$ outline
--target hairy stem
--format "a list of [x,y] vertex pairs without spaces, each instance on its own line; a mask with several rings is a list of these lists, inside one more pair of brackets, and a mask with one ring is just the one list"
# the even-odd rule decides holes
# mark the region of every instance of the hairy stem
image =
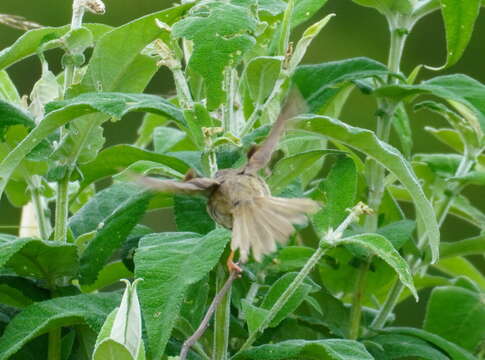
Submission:
[[[404,288],[404,286],[400,281],[396,281],[387,296],[383,306],[380,310],[378,314],[374,319],[371,325],[372,328],[379,329],[383,327],[389,315],[393,312],[395,307]],[[462,189],[462,185],[451,184],[447,190],[451,192],[444,200],[437,205],[436,213],[435,215],[438,220],[438,224],[441,226],[446,218],[454,199],[458,196]],[[474,161],[471,157],[465,155],[454,176],[459,177],[467,174],[473,165]],[[409,265],[413,274],[417,272],[421,262],[419,258],[412,255],[409,260]],[[418,241],[418,249],[422,250],[426,243],[425,241],[426,235],[425,233]]]
[[228,356],[229,329],[230,323],[230,311],[231,293],[232,275],[235,271],[230,272],[228,280],[223,286],[223,282],[226,273],[224,269],[224,265],[221,264],[216,274],[217,280],[216,287],[222,295],[218,305],[216,307],[214,318],[214,325],[213,346],[212,359],[217,360],[226,360]]
[[196,343],[205,332],[214,313],[219,305],[223,301],[232,285],[234,281],[239,275],[234,271],[230,273],[230,274],[227,280],[214,298],[200,325],[193,335],[186,340],[183,345],[180,355],[180,360],[185,360],[191,347]]
[[32,197],[32,201],[34,206],[38,224],[39,230],[40,235],[43,240],[48,240],[49,236],[51,225],[45,213],[45,209],[44,200],[41,195],[39,189],[41,185],[38,176],[33,176],[29,182],[29,186],[31,191]]
[[58,183],[56,209],[55,217],[54,238],[55,241],[67,242],[68,213],[68,196],[69,180],[69,176],[65,175]]
[[[378,219],[379,209],[385,189],[384,176],[385,178],[385,168],[372,159],[369,159],[368,180],[369,191],[368,204],[374,211],[374,215],[367,217],[365,224],[365,230],[368,232],[375,232],[378,227]],[[362,309],[362,304],[365,294],[366,281],[371,259],[370,257],[360,268],[358,273],[353,296],[350,324],[349,335],[351,339],[356,339],[359,333]],[[391,72],[395,73],[399,73],[400,69],[400,65],[407,35],[405,31],[404,32],[391,26],[390,31],[390,48],[388,62],[388,67]],[[389,140],[391,124],[397,105],[397,104],[391,101],[379,101],[378,104],[381,109],[383,114],[377,118],[377,126],[376,133],[377,137],[387,142]],[[387,81],[390,85],[397,80],[390,76]]]

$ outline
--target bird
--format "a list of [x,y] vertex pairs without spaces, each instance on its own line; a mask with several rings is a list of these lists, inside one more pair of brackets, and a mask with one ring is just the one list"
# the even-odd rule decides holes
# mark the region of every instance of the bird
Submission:
[[[264,179],[257,172],[267,166],[285,128],[285,123],[287,118],[286,111],[282,111],[272,127],[268,136],[259,147],[253,147],[247,154],[247,163],[238,169],[223,169],[216,172],[213,178],[200,177],[193,171],[189,171],[182,181],[172,180],[164,180],[148,177],[139,177],[139,182],[152,190],[173,193],[180,193],[192,195],[201,194],[208,197],[207,210],[214,221],[225,228],[232,230],[231,245],[231,251],[227,263],[229,270],[239,272],[243,271],[239,265],[247,262],[251,252],[253,257],[258,262],[262,262],[263,256],[276,252],[278,243],[284,245],[294,231],[294,225],[301,225],[307,223],[307,216],[317,212],[320,206],[316,201],[306,198],[287,198],[272,196],[270,189]],[[239,261],[234,263],[234,255],[239,249]]]

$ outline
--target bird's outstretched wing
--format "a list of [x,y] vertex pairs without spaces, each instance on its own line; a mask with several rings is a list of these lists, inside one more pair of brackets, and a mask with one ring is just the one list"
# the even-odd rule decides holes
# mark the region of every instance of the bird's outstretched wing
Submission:
[[306,105],[305,101],[301,95],[297,90],[294,90],[284,105],[280,114],[272,127],[268,136],[262,144],[252,153],[248,154],[249,160],[243,171],[245,174],[254,174],[264,167],[268,165],[273,153],[277,146],[279,140],[285,129],[286,121],[291,118],[305,111],[306,109]]
[[206,178],[193,178],[183,181],[160,179],[142,176],[136,176],[135,182],[147,188],[160,192],[179,194],[188,194],[193,195],[200,194],[204,194],[209,192],[220,184],[216,179]]

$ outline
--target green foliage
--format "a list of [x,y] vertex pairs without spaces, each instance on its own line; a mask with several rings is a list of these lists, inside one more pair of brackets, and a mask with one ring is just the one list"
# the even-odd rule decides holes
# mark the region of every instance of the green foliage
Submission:
[[[408,358],[470,360],[483,358],[485,276],[480,268],[484,247],[485,216],[478,196],[469,198],[468,190],[482,191],[485,184],[485,85],[464,74],[433,75],[418,64],[409,75],[400,71],[407,38],[420,18],[441,9],[447,44],[446,68],[458,63],[470,41],[482,0],[353,0],[358,5],[374,8],[387,19],[390,35],[388,64],[363,57],[300,65],[308,56],[333,13],[314,19],[328,0],[204,0],[176,5],[113,28],[102,24],[83,24],[81,13],[74,12],[72,26],[38,28],[26,32],[0,54],[0,193],[12,206],[23,207],[17,235],[0,234],[0,359],[187,359],[331,359],[352,360]],[[216,188],[193,192],[220,169],[243,167],[251,153],[265,148],[264,141],[280,127],[286,129],[269,152],[273,159],[257,174],[266,181],[275,202],[298,208],[303,202],[283,198],[311,198],[321,206],[315,214],[295,216],[281,204],[251,226],[252,211],[240,218],[244,234],[241,241],[253,242],[265,236],[254,232],[290,233],[288,221],[295,222],[294,235],[283,240],[258,263],[250,255],[241,275],[227,278],[226,263],[232,231],[220,228],[207,212],[208,199]],[[421,328],[390,327],[406,315],[395,305],[427,288],[430,294]],[[40,78],[32,78],[30,97],[23,97],[5,69],[35,54],[43,67]],[[355,87],[375,105],[375,131],[346,123],[350,103]],[[118,132],[124,128],[123,116],[145,112],[131,143],[114,144],[102,130],[110,119]],[[416,153],[413,148],[420,126],[454,153]],[[440,242],[440,228],[454,214],[474,230],[473,234]],[[158,177],[174,188],[155,192],[134,184],[140,175]],[[159,67],[167,67],[175,87],[169,98],[154,77]],[[416,123],[414,110],[427,110],[447,121],[445,126]],[[236,208],[254,200],[245,189],[241,201],[228,202],[228,216],[239,217]],[[184,341],[195,334],[186,358]],[[127,285],[123,298],[119,290],[123,278]],[[56,48],[61,60],[46,54]],[[277,119],[288,121],[271,129]],[[242,194],[236,185],[230,195]],[[16,231],[2,225],[2,233]]]

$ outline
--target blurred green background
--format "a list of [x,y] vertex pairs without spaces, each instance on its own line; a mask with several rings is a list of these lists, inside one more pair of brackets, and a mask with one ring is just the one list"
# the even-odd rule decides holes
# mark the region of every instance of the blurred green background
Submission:
[[[387,59],[388,39],[387,25],[384,18],[375,10],[358,6],[350,0],[330,0],[327,4],[312,20],[318,20],[327,14],[332,13],[336,15],[313,43],[304,61],[306,63],[316,63],[360,56],[366,56],[385,63]],[[420,21],[410,36],[405,51],[401,69],[407,74],[418,64],[437,66],[444,63],[446,49],[441,14],[437,12]],[[0,5],[0,13],[15,14],[47,26],[60,26],[70,22],[71,0],[1,0]],[[161,0],[105,0],[107,12],[104,16],[86,15],[85,22],[100,22],[114,26],[118,26],[143,15],[171,6],[172,2]],[[461,61],[457,65],[439,74],[450,73],[464,73],[480,81],[485,84],[485,11],[482,10],[471,42]],[[427,125],[436,126],[445,125],[443,121],[432,114],[424,113],[411,114],[413,128],[415,132],[415,152],[449,152],[450,150],[426,133],[422,128]],[[342,120],[360,127],[374,128],[375,102],[371,97],[355,92],[342,115]],[[32,57],[8,69],[21,94],[29,94],[33,84],[40,75],[40,64],[36,57]],[[133,141],[136,136],[136,129],[140,122],[140,115],[134,114],[116,124],[107,123],[106,128],[107,145]],[[458,219],[449,218],[443,228],[442,237],[444,241],[456,240],[475,235],[477,231]],[[167,94],[173,90],[172,80],[167,70],[161,69],[148,88],[148,93]],[[17,225],[21,209],[12,208],[3,198],[0,203],[0,225]],[[15,41],[23,32],[0,25],[0,49],[7,47]],[[465,191],[475,205],[485,211],[485,188],[469,187]],[[59,59],[61,53],[54,51],[48,58],[54,71],[60,71]],[[418,321],[420,314],[408,313],[400,323],[412,325]],[[421,80],[438,74],[424,69],[420,75]],[[401,311],[417,308],[410,302],[401,305]],[[294,34],[296,39],[308,23],[300,26]],[[483,258],[476,257],[475,262],[485,269]]]

